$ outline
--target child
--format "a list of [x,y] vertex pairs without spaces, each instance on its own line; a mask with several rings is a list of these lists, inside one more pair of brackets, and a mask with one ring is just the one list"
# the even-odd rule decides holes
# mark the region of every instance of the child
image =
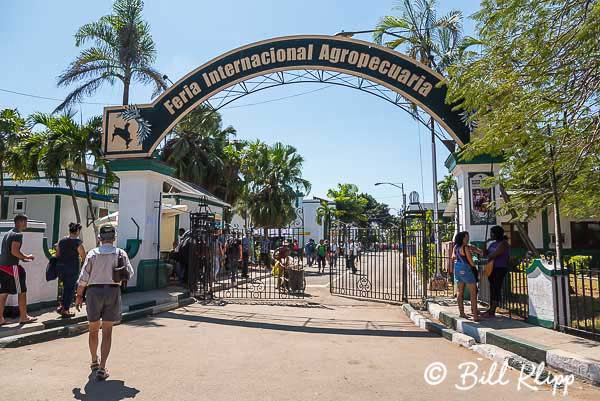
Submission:
[[281,289],[282,282],[284,287],[287,287],[287,281],[284,276],[285,270],[289,265],[289,258],[287,255],[276,259],[272,272],[273,276],[277,277],[276,289]]

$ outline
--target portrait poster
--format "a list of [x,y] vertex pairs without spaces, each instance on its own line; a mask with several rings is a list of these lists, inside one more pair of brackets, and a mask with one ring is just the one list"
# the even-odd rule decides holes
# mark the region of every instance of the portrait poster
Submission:
[[470,190],[469,194],[470,204],[470,225],[491,225],[496,224],[496,216],[492,206],[495,199],[493,188],[485,188],[482,184],[485,179],[492,176],[490,173],[469,173],[469,186]]

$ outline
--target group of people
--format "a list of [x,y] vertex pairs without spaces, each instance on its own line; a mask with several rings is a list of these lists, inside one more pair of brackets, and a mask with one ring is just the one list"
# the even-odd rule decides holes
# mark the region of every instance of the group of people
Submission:
[[306,263],[309,268],[316,262],[319,273],[324,273],[328,263],[330,268],[337,267],[338,258],[344,256],[346,263],[346,268],[351,269],[353,273],[357,272],[356,262],[360,262],[362,251],[362,246],[359,242],[352,239],[345,243],[338,244],[336,240],[331,241],[320,239],[318,245],[311,237],[304,247],[304,253],[306,257]]
[[[69,235],[61,239],[55,246],[55,259],[58,278],[63,282],[63,292],[57,311],[64,319],[74,316],[70,309],[73,303],[79,311],[85,299],[87,316],[89,323],[89,347],[91,358],[90,368],[98,380],[104,380],[109,376],[105,366],[111,349],[113,325],[121,320],[121,284],[132,276],[134,272],[126,252],[114,246],[116,235],[114,227],[110,225],[99,227],[98,246],[86,253],[80,236],[82,226],[72,222],[69,226]],[[6,300],[9,294],[17,294],[20,318],[18,323],[25,324],[33,322],[37,319],[27,314],[27,299],[26,272],[21,263],[30,262],[35,259],[33,255],[22,253],[23,234],[27,229],[28,218],[24,215],[17,215],[14,219],[14,227],[4,235],[0,249],[0,326],[6,323],[3,315]],[[99,334],[102,330],[101,354],[98,358]]]
[[[464,295],[465,285],[469,290],[472,318],[476,322],[483,318],[494,317],[498,306],[501,300],[502,285],[505,277],[509,270],[509,257],[510,249],[507,238],[504,233],[504,229],[500,226],[493,226],[490,231],[491,242],[487,248],[482,250],[469,243],[469,233],[465,231],[457,233],[454,239],[453,255],[454,261],[454,278],[458,285],[457,290],[457,298],[460,317],[468,318],[464,311]],[[477,287],[479,272],[473,258],[473,253],[487,258],[488,263],[493,262],[493,268],[488,278],[490,286],[490,302],[487,310],[480,316],[477,305]]]

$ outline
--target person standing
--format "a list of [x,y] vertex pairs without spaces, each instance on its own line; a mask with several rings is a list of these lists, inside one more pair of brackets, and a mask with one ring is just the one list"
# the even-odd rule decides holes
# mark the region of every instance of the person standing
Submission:
[[454,240],[454,249],[453,254],[455,259],[454,276],[458,284],[457,298],[460,317],[467,318],[464,309],[464,291],[465,285],[469,288],[470,298],[473,321],[479,321],[477,298],[477,284],[475,276],[473,272],[474,265],[471,252],[472,248],[469,244],[469,233],[465,231],[457,233]]
[[307,264],[310,268],[312,266],[315,260],[316,246],[314,239],[311,238],[305,246],[305,251],[307,258]]
[[[105,380],[109,375],[106,369],[106,363],[111,349],[113,325],[121,320],[122,309],[121,302],[121,281],[117,282],[113,280],[113,271],[115,267],[125,267],[127,274],[127,279],[131,278],[134,272],[126,252],[114,246],[115,236],[115,228],[110,225],[104,225],[99,229],[100,246],[89,251],[87,255],[79,277],[75,307],[80,310],[83,300],[84,289],[86,293],[86,306],[89,325],[89,348],[92,361],[90,367],[95,374],[98,380]],[[100,327],[102,331],[102,339],[100,360],[97,355]]]
[[336,267],[337,265],[338,250],[337,241],[333,240],[330,246],[330,267]]
[[319,240],[319,244],[316,248],[317,259],[318,271],[320,273],[325,271],[325,265],[327,250],[327,246],[324,242],[324,240]]
[[242,249],[242,273],[243,277],[248,277],[248,270],[250,254],[251,245],[251,241],[250,234],[247,232],[244,237],[241,241]]
[[509,270],[509,263],[510,247],[508,243],[508,239],[505,235],[504,230],[501,226],[495,226],[490,229],[490,235],[493,242],[490,244],[485,253],[488,257],[488,261],[494,261],[493,269],[491,274],[488,278],[490,285],[490,302],[489,309],[483,313],[483,317],[495,317],[496,308],[501,301],[502,289],[503,281]]
[[64,238],[59,241],[56,247],[56,252],[58,275],[63,284],[62,302],[57,309],[62,318],[67,318],[72,317],[76,314],[70,312],[70,307],[73,301],[76,289],[76,284],[79,273],[80,264],[80,260],[85,260],[86,254],[82,241],[79,237],[81,232],[82,226],[77,223],[69,223],[69,236]]
[[271,269],[269,255],[271,243],[267,236],[261,240],[260,246],[260,250],[259,263],[261,267],[264,267],[268,269]]
[[346,267],[347,269],[351,269],[354,275],[357,271],[355,264],[355,260],[357,252],[357,249],[354,240],[350,239],[346,245]]
[[[240,240],[235,236],[231,236],[227,242],[226,254],[227,262],[227,268],[231,276],[231,282],[234,283],[236,282],[238,266],[242,263],[242,245]],[[248,277],[246,275],[244,278]]]
[[34,260],[34,255],[21,253],[21,248],[23,241],[23,233],[27,228],[28,217],[24,215],[20,214],[14,217],[14,228],[7,232],[3,238],[0,250],[0,326],[6,323],[4,316],[4,307],[9,294],[13,295],[17,294],[20,319],[19,323],[24,324],[35,322],[38,319],[28,315],[27,310],[27,302],[26,271],[18,262],[29,262]]

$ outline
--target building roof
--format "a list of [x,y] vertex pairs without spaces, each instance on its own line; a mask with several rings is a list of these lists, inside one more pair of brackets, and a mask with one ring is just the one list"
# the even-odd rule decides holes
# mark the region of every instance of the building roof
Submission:
[[176,196],[178,195],[190,197],[200,200],[205,199],[208,203],[223,207],[231,207],[231,205],[218,198],[207,190],[198,185],[172,177],[165,177],[164,182],[167,189],[162,195],[167,195]]
[[[421,203],[419,204],[410,204],[406,207],[409,211],[428,210],[433,210],[433,203]],[[438,205],[438,212],[443,212],[446,208],[448,204],[449,203],[439,202]]]

